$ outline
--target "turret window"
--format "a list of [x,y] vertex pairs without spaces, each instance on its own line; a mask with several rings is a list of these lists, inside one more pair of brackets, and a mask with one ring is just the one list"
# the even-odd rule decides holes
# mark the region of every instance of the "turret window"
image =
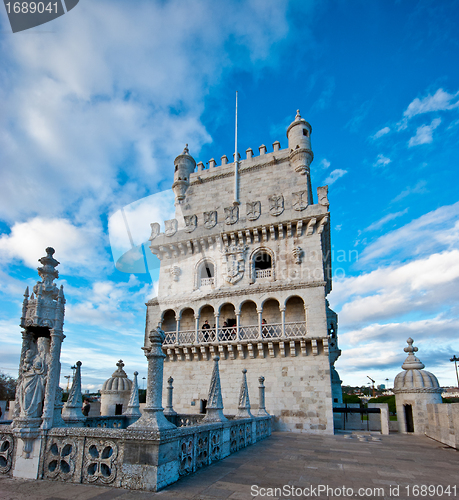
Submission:
[[200,271],[200,286],[216,285],[215,284],[215,282],[214,265],[210,262],[205,261],[201,266]]
[[308,131],[305,129],[303,129],[303,135],[307,137],[308,137]]
[[272,277],[272,259],[270,254],[264,251],[261,251],[256,253],[253,259],[254,264],[255,276],[257,279],[261,278],[265,278]]

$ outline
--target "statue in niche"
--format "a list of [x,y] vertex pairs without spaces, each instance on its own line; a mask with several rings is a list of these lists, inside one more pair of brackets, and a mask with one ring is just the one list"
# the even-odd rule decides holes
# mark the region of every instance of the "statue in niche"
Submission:
[[270,211],[271,215],[276,216],[278,216],[283,213],[284,209],[284,200],[283,195],[273,195],[269,197]]
[[22,378],[21,383],[18,389],[19,393],[18,399],[22,417],[33,418],[38,418],[41,416],[43,404],[46,382],[46,374],[47,370],[45,360],[41,353],[30,348],[26,353],[22,368],[21,366]]
[[160,233],[160,224],[156,222],[150,224],[151,228],[151,235],[149,239],[151,241],[155,239]]
[[204,226],[208,229],[210,229],[214,227],[217,223],[217,211],[207,211],[209,212],[204,212]]
[[250,220],[256,220],[260,217],[261,211],[261,203],[260,201],[256,201],[254,202],[247,202],[246,206],[247,210],[247,218]]

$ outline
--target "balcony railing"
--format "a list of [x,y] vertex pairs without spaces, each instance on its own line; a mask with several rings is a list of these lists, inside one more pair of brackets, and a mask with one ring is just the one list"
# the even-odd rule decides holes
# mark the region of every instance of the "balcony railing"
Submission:
[[256,277],[257,279],[264,278],[272,277],[272,269],[270,268],[268,269],[260,270],[256,270]]
[[166,337],[163,345],[191,345],[240,342],[255,340],[286,339],[302,338],[306,336],[306,322],[287,322],[289,323],[269,324],[255,325],[214,328],[194,330],[178,331],[180,332],[173,331],[165,332]]
[[215,278],[213,277],[209,278],[201,278],[200,282],[200,286],[207,286],[211,285],[211,286],[215,285]]

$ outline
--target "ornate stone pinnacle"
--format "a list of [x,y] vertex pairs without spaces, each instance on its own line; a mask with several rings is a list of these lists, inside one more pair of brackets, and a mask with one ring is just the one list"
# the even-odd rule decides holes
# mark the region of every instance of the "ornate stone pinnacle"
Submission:
[[138,387],[138,383],[137,379],[138,373],[136,370],[134,373],[134,379],[131,388],[130,398],[127,410],[124,415],[131,417],[140,417],[141,415],[139,401]]
[[81,368],[82,364],[81,361],[77,361],[76,365],[76,369],[74,378],[67,402],[66,402],[62,411],[62,417],[66,423],[76,423],[78,426],[78,422],[85,420],[85,418],[82,413],[81,405],[82,401],[81,386]]
[[204,419],[205,422],[214,421],[212,422],[221,421],[225,421],[227,420],[223,413],[223,402],[222,398],[218,363],[220,359],[219,355],[213,358],[214,362],[214,365],[209,389],[207,407],[207,413]]
[[119,360],[117,364],[116,362],[116,366],[119,368],[117,369],[121,371],[125,365],[122,360]]
[[246,376],[247,370],[244,368],[242,371],[243,375],[242,380],[240,391],[239,399],[238,412],[237,416],[243,418],[251,418],[252,416],[250,409],[250,402],[248,388],[247,380]]
[[413,347],[414,340],[411,337],[407,339],[408,347],[403,348],[405,349],[403,350],[409,354],[402,365],[403,370],[412,370],[414,369],[419,370],[424,368],[425,366],[413,353],[418,351],[418,347]]
[[184,154],[188,155],[189,153],[188,144],[186,144],[184,150],[182,154]]
[[298,109],[297,108],[297,113],[295,119],[296,120],[301,120],[300,110]]
[[[51,246],[45,249],[47,256],[39,259],[39,262],[44,266],[37,268],[37,270],[39,275],[42,279],[42,284],[43,292],[47,293],[51,293],[57,296],[58,291],[56,286],[53,282],[53,280],[58,278],[59,274],[55,267],[60,264],[56,259],[52,258],[55,251]],[[35,290],[38,284],[34,288],[35,293],[37,293],[37,290]]]

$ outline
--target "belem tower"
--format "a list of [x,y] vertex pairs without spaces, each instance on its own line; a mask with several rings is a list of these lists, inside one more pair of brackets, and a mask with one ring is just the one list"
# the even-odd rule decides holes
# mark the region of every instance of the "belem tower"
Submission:
[[314,156],[311,147],[311,125],[298,113],[287,129],[288,148],[281,149],[279,141],[274,142],[272,153],[262,144],[257,155],[249,147],[244,160],[235,154],[232,163],[223,155],[219,165],[211,158],[206,169],[202,162],[196,164],[187,147],[174,161],[175,219],[165,221],[164,233],[157,222],[151,224],[151,252],[161,260],[158,296],[147,303],[146,336],[158,323],[166,336],[163,346],[165,357],[164,380],[174,379],[174,407],[180,413],[204,413],[207,405],[207,388],[203,381],[211,377],[213,356],[219,355],[223,398],[234,403],[225,406],[225,412],[236,414],[241,370],[247,368],[248,386],[256,389],[260,372],[266,377],[266,408],[274,418],[274,430],[333,434],[333,405],[342,403],[340,379],[333,365],[340,354],[337,341],[337,315],[330,308],[326,297],[332,288],[328,186],[318,187],[316,199],[311,185],[310,166]]

